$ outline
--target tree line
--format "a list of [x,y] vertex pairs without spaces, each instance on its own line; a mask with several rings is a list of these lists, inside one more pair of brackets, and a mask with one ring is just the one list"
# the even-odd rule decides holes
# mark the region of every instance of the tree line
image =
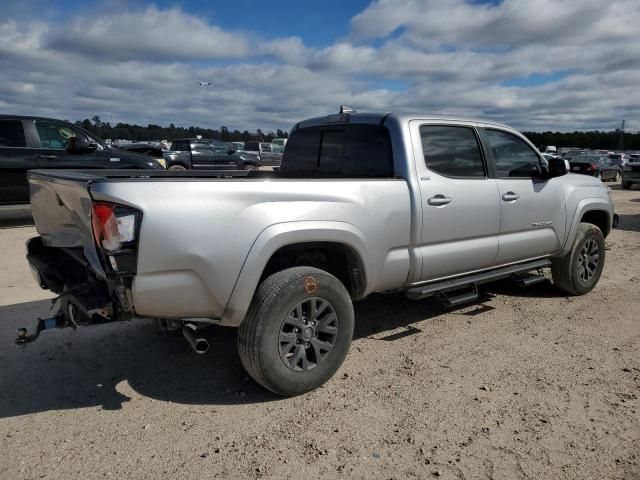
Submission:
[[552,145],[558,147],[570,147],[613,150],[640,150],[640,132],[632,133],[628,133],[618,129],[611,131],[585,131],[563,132],[523,132],[531,142],[540,147]]
[[195,137],[199,135],[203,138],[219,140],[227,142],[236,141],[253,141],[270,142],[275,138],[288,138],[288,132],[278,129],[274,131],[264,132],[260,129],[253,133],[246,130],[242,131],[236,130],[231,131],[226,126],[222,126],[218,129],[205,128],[192,126],[188,127],[177,127],[172,123],[167,127],[151,124],[144,126],[134,124],[120,123],[112,125],[108,122],[103,122],[97,114],[91,119],[77,120],[75,124],[103,139],[138,141],[144,141],[165,140],[172,141],[179,138]]
[[[215,129],[191,126],[187,127],[177,127],[172,123],[167,127],[151,124],[144,126],[134,124],[120,123],[112,125],[108,122],[103,122],[98,115],[90,119],[78,120],[76,124],[103,139],[117,139],[137,141],[166,140],[170,141],[180,138],[201,136],[207,138],[225,141],[259,141],[270,142],[275,138],[288,138],[288,132],[281,130],[264,132],[260,129],[253,133],[248,131],[230,130],[225,126]],[[640,132],[632,133],[622,132],[618,129],[611,131],[537,132],[523,132],[537,147],[545,147],[551,145],[558,147],[570,147],[615,150],[619,149],[640,150]]]

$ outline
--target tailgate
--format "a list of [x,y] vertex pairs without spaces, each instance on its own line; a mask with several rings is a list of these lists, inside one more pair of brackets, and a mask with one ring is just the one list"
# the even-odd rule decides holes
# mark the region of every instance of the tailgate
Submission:
[[82,248],[86,259],[95,272],[101,276],[105,276],[96,251],[91,224],[92,201],[89,190],[91,181],[95,180],[96,176],[72,172],[35,170],[28,173],[30,188],[30,201],[36,228],[42,239],[43,244],[49,247],[72,248]]

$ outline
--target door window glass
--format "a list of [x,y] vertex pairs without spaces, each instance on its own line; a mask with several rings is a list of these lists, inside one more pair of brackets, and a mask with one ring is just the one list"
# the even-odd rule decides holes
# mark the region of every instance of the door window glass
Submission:
[[35,125],[39,136],[41,148],[56,149],[63,150],[67,148],[70,138],[77,136],[75,131],[66,125],[43,121],[36,121]]
[[425,163],[430,170],[448,177],[477,178],[482,178],[486,177],[481,151],[475,134],[472,128],[455,126],[424,125],[420,127],[420,132]]
[[15,120],[2,120],[0,123],[0,147],[26,147],[26,143],[24,131],[21,121]]
[[213,151],[213,147],[210,143],[200,142],[195,142],[194,145],[194,150],[198,152],[205,153],[210,153]]
[[524,141],[512,134],[503,131],[487,129],[486,133],[496,164],[496,173],[499,178],[534,178],[542,176],[541,164],[538,156]]

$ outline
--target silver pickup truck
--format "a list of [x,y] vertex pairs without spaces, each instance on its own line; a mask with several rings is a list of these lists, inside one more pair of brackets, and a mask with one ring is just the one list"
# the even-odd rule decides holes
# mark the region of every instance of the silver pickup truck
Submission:
[[544,280],[543,269],[550,267],[555,285],[570,296],[588,293],[599,280],[605,261],[604,239],[611,230],[613,211],[606,187],[596,178],[568,173],[565,160],[544,158],[524,136],[505,125],[447,117],[357,113],[345,111],[301,122],[293,127],[279,172],[32,171],[29,176],[33,214],[39,235],[28,242],[28,261],[40,286],[59,294],[52,318],[40,320],[35,333],[19,332],[18,343],[30,342],[44,329],[142,318],[155,319],[170,329],[181,329],[196,351],[207,351],[207,343],[197,332],[212,323],[238,328],[238,350],[245,369],[260,385],[282,396],[302,393],[322,385],[337,371],[351,344],[354,323],[353,301],[375,292],[404,291],[410,300],[436,296],[451,306],[477,299],[479,284],[509,277],[525,286]]

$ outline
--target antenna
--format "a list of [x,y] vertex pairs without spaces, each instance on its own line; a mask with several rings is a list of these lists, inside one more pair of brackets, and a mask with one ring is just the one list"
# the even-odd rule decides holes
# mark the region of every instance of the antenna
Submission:
[[339,113],[341,114],[352,113],[356,113],[356,111],[354,108],[347,105],[342,105],[341,104]]

